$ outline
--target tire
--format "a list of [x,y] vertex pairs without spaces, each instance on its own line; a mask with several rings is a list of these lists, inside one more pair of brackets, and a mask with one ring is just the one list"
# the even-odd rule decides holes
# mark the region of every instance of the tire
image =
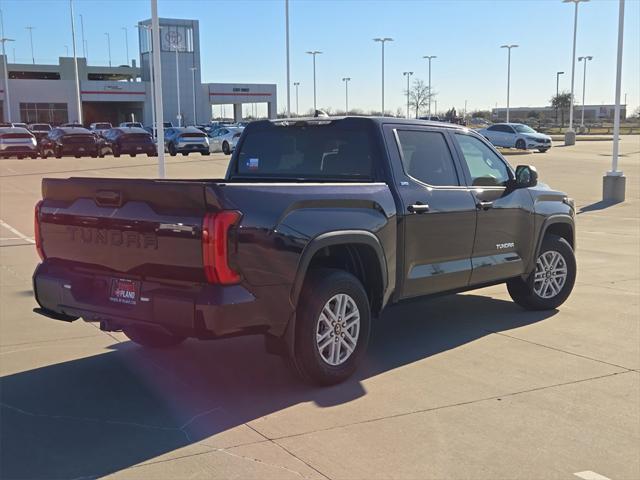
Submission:
[[537,150],[541,153],[546,153],[548,150],[548,148],[540,148]]
[[44,159],[48,158],[48,152],[47,154],[46,150],[43,150],[40,156],[41,156],[42,159]]
[[[296,318],[295,339],[293,365],[301,377],[307,382],[319,385],[332,385],[342,382],[352,375],[365,354],[368,345],[371,319],[369,303],[366,292],[358,279],[350,273],[341,270],[327,269],[313,269],[308,275],[299,300]],[[337,303],[343,299],[347,301],[347,313],[343,318],[349,319],[349,315],[359,314],[359,323],[345,328],[348,324],[345,319],[337,326],[330,325],[331,319],[329,315],[324,313],[328,309],[339,308]],[[325,345],[319,347],[317,337],[319,329],[321,334],[327,334],[325,341],[330,341]],[[355,337],[355,347],[351,352],[345,347],[354,345],[349,339],[349,333]],[[338,338],[334,344],[329,340]],[[352,316],[350,322],[355,322]]]
[[202,151],[200,152],[202,156],[207,156],[211,153],[208,151]]
[[[557,308],[566,301],[572,291],[575,281],[577,269],[574,253],[572,248],[566,240],[556,235],[548,234],[543,240],[541,248],[536,261],[536,267],[526,280],[520,278],[509,280],[506,286],[512,299],[519,305],[528,310],[548,310]],[[545,273],[545,263],[551,260],[553,262],[558,254],[560,258],[555,264],[555,272],[565,270],[564,281],[557,280],[551,283],[546,280],[552,271]],[[536,274],[541,278],[536,280]]]
[[173,144],[169,144],[168,149],[170,155],[172,156],[176,156],[177,152],[174,145]]
[[39,157],[36,155],[31,155],[30,158],[32,159],[36,159]]
[[189,153],[187,152],[182,152],[180,153],[184,156],[188,156]]
[[227,141],[224,141],[222,145],[222,150],[225,155],[230,155],[231,153],[231,151],[229,145]]
[[120,153],[117,147],[113,146],[115,147],[112,147],[112,153],[114,157],[120,157]]
[[25,156],[19,155],[17,157],[18,160],[22,160],[24,157]]
[[62,158],[62,153],[60,149],[59,148],[55,148],[54,153],[55,151],[55,158]]
[[515,144],[515,148],[521,150],[526,150],[526,144],[524,140],[522,139],[518,139]]
[[144,347],[157,349],[168,348],[175,346],[181,343],[185,340],[185,337],[172,335],[159,330],[137,326],[132,326],[123,329],[124,334],[132,341]]

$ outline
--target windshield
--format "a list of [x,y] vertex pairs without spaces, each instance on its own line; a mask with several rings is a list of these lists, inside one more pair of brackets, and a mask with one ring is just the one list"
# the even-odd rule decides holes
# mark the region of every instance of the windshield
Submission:
[[367,131],[361,127],[333,124],[311,125],[277,126],[249,131],[240,148],[237,163],[237,175],[243,177],[313,179],[329,178],[334,179],[371,179],[373,175],[373,152],[371,138]]
[[49,131],[51,130],[51,126],[47,124],[33,124],[32,126],[32,130],[45,131]]
[[515,124],[517,125],[512,125],[516,132],[521,133],[538,133],[527,125]]

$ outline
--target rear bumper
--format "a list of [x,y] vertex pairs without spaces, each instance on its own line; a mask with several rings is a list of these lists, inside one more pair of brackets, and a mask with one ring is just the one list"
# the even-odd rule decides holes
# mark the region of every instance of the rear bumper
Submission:
[[88,155],[95,155],[98,153],[98,149],[97,145],[92,145],[81,144],[77,145],[63,145],[61,154],[66,155],[81,155],[79,156]]
[[26,145],[0,145],[0,156],[30,155],[38,155],[38,149],[36,145],[24,144]]
[[119,150],[121,154],[145,154],[154,156],[157,155],[155,145],[125,145],[120,145]]
[[274,293],[280,289],[285,296],[290,288],[270,287],[269,295],[259,290],[256,295],[241,285],[223,286],[185,282],[180,284],[174,281],[165,283],[158,281],[140,280],[139,298],[134,306],[109,301],[110,279],[119,278],[118,274],[106,275],[88,274],[50,265],[45,262],[37,267],[33,275],[33,289],[35,298],[45,316],[67,321],[81,318],[89,322],[100,322],[106,325],[108,330],[119,330],[129,325],[142,324],[159,328],[179,335],[200,338],[212,338],[255,333],[268,333],[278,336],[283,335],[291,310]]

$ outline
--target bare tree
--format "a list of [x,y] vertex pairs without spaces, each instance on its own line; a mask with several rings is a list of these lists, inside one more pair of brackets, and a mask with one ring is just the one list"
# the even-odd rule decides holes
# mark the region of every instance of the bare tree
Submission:
[[429,90],[429,86],[419,79],[415,79],[409,91],[409,102],[410,106],[415,112],[415,117],[418,118],[419,114],[428,103],[429,101],[429,97],[433,95]]

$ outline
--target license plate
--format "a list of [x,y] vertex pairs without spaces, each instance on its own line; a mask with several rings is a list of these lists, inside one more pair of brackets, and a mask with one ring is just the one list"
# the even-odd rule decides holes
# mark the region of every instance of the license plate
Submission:
[[142,147],[141,146],[137,146],[136,149],[136,150],[141,151],[142,149]]
[[83,147],[79,147],[79,151],[85,151],[85,148]]
[[136,305],[139,294],[139,282],[126,279],[114,279],[111,280],[110,295],[109,300],[116,303],[132,305]]

